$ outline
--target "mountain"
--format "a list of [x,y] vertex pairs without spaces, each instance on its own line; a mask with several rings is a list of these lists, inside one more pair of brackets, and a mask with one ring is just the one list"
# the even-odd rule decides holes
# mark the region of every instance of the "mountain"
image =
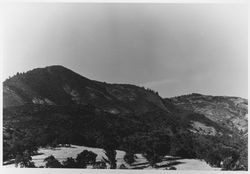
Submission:
[[248,132],[248,101],[245,99],[238,97],[216,96],[204,95],[193,93],[195,94],[186,95],[175,97],[169,99],[165,99],[165,100],[169,100],[176,106],[183,109],[187,110],[204,115],[205,116],[209,119],[215,122],[224,127],[226,127],[230,129],[230,130],[239,131],[243,132],[243,134],[247,134]]
[[206,96],[197,94],[164,99],[153,90],[128,84],[111,84],[88,79],[62,66],[58,65],[34,69],[24,73],[19,73],[3,82],[3,152],[4,160],[14,158],[28,150],[32,153],[39,147],[52,146],[59,144],[73,144],[112,149],[120,149],[132,153],[142,153],[148,156],[160,156],[168,154],[185,157],[205,159],[211,165],[221,166],[221,161],[233,157],[233,164],[230,168],[239,168],[238,164],[243,164],[244,168],[247,168],[246,148],[247,144],[247,120],[247,100],[239,98]]
[[182,107],[183,113],[176,112],[177,104],[171,100],[171,102],[167,102],[159,96],[157,92],[146,88],[127,84],[110,84],[103,82],[94,81],[84,77],[62,66],[56,65],[43,68],[39,68],[23,73],[18,73],[14,76],[3,83],[3,108],[16,107],[20,107],[30,105],[31,107],[38,105],[50,106],[55,108],[61,106],[66,107],[75,105],[76,106],[82,106],[90,105],[102,112],[105,112],[114,115],[133,115],[147,118],[148,116],[152,119],[158,117],[169,121],[165,124],[175,126],[184,127],[190,130],[195,130],[191,127],[197,128],[197,122],[200,129],[197,133],[214,135],[229,132],[218,125],[210,119],[199,113],[191,112],[186,107]]
[[92,104],[99,107],[108,112],[115,114],[125,114],[133,112],[138,113],[138,114],[147,112],[156,108],[167,111],[167,109],[159,95],[152,91],[132,85],[110,84],[90,80],[62,66],[50,66],[50,67],[34,69],[23,74],[18,74],[7,80],[3,84],[3,107],[6,108],[10,106],[19,106],[27,104],[63,105],[70,105],[79,104],[81,105]]

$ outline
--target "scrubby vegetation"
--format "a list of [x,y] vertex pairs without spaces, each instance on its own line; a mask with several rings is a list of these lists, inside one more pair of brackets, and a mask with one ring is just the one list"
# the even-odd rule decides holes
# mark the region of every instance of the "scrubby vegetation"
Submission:
[[88,164],[89,165],[95,166],[99,165],[100,161],[99,163],[96,163],[96,156],[98,155],[90,151],[85,150],[78,154],[76,158],[76,159],[71,158],[67,158],[67,160],[61,163],[53,156],[52,155],[44,159],[45,163],[46,161],[45,167],[48,168],[86,168]]
[[44,162],[46,162],[45,167],[48,168],[62,168],[63,167],[61,163],[52,155],[44,159]]
[[132,153],[130,152],[126,152],[125,156],[124,157],[124,161],[129,164],[131,164],[135,162],[135,160],[136,156]]

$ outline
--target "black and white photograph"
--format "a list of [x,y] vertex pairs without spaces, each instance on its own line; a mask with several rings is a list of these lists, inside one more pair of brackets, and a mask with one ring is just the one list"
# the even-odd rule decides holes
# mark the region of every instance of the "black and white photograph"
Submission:
[[63,172],[67,169],[77,169],[82,172],[91,171],[125,171],[136,172],[146,171],[150,173],[163,170],[167,173],[176,170],[181,172],[190,171],[248,171],[248,3],[127,3],[47,2],[17,2],[1,4],[2,13],[1,42],[2,122],[2,130],[1,168],[8,169],[34,168],[38,171],[53,168],[59,169]]

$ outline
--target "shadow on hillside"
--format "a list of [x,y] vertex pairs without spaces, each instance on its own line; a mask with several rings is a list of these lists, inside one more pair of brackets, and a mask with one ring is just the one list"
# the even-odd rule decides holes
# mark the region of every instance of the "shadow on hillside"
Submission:
[[183,164],[185,162],[174,161],[172,162],[171,162],[167,164],[162,165],[158,165],[154,168],[162,168],[173,167],[180,164]]
[[[180,164],[186,163],[184,162],[176,161],[178,160],[185,159],[182,157],[164,157],[161,162],[169,162],[166,164],[161,165],[157,164],[155,167],[156,169],[161,168],[165,168],[174,167]],[[132,167],[131,169],[145,169],[145,168],[149,167],[149,163],[147,162],[140,162],[142,163],[131,164],[131,168]]]
[[185,158],[182,157],[164,157],[162,161],[167,161],[180,160]]
[[148,164],[148,162],[145,162],[141,163],[131,164],[131,166],[135,166],[144,165]]
[[[167,164],[161,165],[157,165],[156,164],[155,169],[161,168],[165,168],[174,167],[180,164],[182,164],[185,162],[174,161],[172,161]],[[130,165],[135,167],[130,168],[133,169],[144,169],[148,167],[149,167],[149,163],[147,162],[143,162],[145,163],[141,163]]]
[[78,147],[70,146],[57,146],[57,148],[63,148],[61,147],[66,148],[68,148],[73,149],[71,148],[76,148]]
[[148,165],[139,166],[131,168],[132,169],[143,169],[149,167],[149,163]]
[[36,153],[31,156],[34,156],[43,155],[45,153]]
[[53,151],[60,150],[62,150],[62,148],[66,148],[71,149],[76,148],[78,147],[68,146],[59,146],[55,147],[52,147],[46,148]]
[[16,163],[15,162],[15,160],[8,160],[10,161],[5,161],[4,160],[3,165],[8,165]]

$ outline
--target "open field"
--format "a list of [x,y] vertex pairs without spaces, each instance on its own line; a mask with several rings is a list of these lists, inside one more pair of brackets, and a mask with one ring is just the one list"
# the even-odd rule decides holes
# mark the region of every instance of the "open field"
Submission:
[[[129,169],[158,169],[163,170],[170,167],[174,167],[178,170],[220,170],[220,168],[214,168],[210,166],[204,161],[197,159],[185,159],[177,157],[167,156],[165,156],[162,162],[158,163],[157,162],[157,167],[155,168],[150,167],[147,161],[142,155],[143,154],[136,154],[136,160],[133,164],[129,165],[125,162],[123,158],[125,154],[125,152],[120,150],[116,150],[117,154],[116,157],[117,161],[117,165],[118,167],[122,164],[123,164]],[[51,148],[40,148],[38,151],[38,155],[32,156],[32,160],[33,160],[36,166],[45,166],[44,159],[49,156],[52,155],[61,162],[65,160],[69,157],[76,158],[78,154],[85,150],[91,151],[97,154],[96,162],[97,161],[101,161],[103,156],[104,157],[106,158],[103,149],[99,148],[86,147],[84,146],[71,145],[71,147],[58,147],[53,149]],[[15,167],[14,163],[13,164],[5,165],[5,167]],[[87,167],[92,169],[92,166]],[[107,166],[109,167],[108,163]]]

